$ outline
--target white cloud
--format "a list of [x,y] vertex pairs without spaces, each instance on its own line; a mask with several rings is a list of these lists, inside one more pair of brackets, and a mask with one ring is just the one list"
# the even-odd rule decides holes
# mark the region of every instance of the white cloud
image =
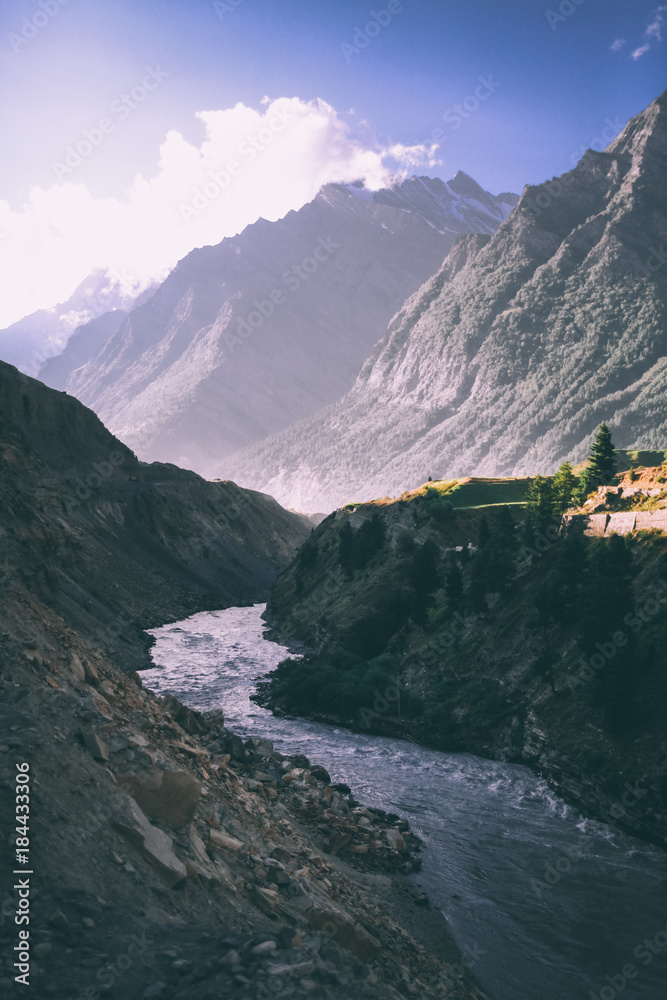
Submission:
[[[363,180],[375,190],[399,175],[434,165],[437,146],[382,145],[353,137],[350,127],[331,106],[320,100],[304,101],[296,97],[262,101],[262,111],[239,104],[232,108],[197,112],[207,131],[201,146],[191,144],[177,131],[170,131],[162,144],[154,177],[137,176],[125,198],[95,198],[83,183],[76,180],[76,166],[49,189],[32,187],[27,203],[18,212],[0,200],[0,264],[6,290],[0,302],[0,328],[31,312],[63,301],[92,269],[108,266],[145,286],[195,247],[217,243],[261,217],[273,221],[311,200],[324,183]],[[104,155],[103,143],[94,155]]]
[[615,52],[620,50],[625,44],[626,40],[624,39],[616,39],[610,47],[611,51]]
[[662,30],[664,26],[665,14],[667,11],[667,6],[663,5],[655,9],[654,14],[654,20],[647,26],[646,33],[647,37],[654,38],[656,42],[662,42]]
[[650,47],[649,44],[645,44],[632,51],[631,55],[634,60],[638,60],[642,56],[648,51]]

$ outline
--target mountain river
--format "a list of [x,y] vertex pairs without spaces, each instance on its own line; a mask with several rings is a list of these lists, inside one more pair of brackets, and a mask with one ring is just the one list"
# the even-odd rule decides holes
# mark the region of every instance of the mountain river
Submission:
[[580,814],[525,767],[481,759],[469,754],[435,752],[404,741],[357,734],[306,720],[275,717],[249,700],[257,679],[272,669],[288,654],[286,648],[263,638],[262,605],[199,613],[184,621],[155,629],[154,668],[141,674],[145,685],[161,696],[169,691],[189,706],[202,710],[223,708],[226,725],[244,738],[269,737],[281,753],[302,753],[328,769],[334,782],[347,782],[360,802],[401,814],[424,843],[423,869],[413,877],[443,914],[476,977],[495,1000],[641,1000],[667,1000],[667,853]]

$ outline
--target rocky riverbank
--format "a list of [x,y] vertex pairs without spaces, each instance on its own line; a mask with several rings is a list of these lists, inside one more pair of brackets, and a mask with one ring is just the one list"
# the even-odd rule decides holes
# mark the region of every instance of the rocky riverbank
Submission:
[[[142,630],[204,609],[263,601],[274,578],[311,530],[305,519],[284,510],[272,499],[225,482],[208,482],[173,466],[143,465],[81,404],[0,363],[0,835],[5,846],[0,912],[0,991],[4,997],[23,996],[28,982],[35,996],[67,1000],[127,1000],[279,997],[485,999],[464,971],[442,921],[397,879],[416,864],[416,844],[397,820],[359,807],[345,790],[332,788],[323,769],[273,753],[269,745],[246,747],[225,729],[222,711],[198,715],[168,697],[162,701],[143,688],[136,670],[149,664],[150,637]],[[27,886],[17,885],[18,848],[25,849]],[[20,774],[29,798],[16,799],[16,776]],[[16,911],[29,913],[30,923],[16,924]]]
[[[87,646],[49,608],[26,601],[27,611],[4,619],[1,735],[4,816],[10,816],[16,763],[28,762],[32,781],[30,833],[32,907],[30,980],[41,995],[62,998],[243,997],[281,996],[466,998],[484,997],[463,971],[440,918],[430,913],[415,890],[393,886],[394,873],[418,868],[418,844],[398,818],[358,805],[344,786],[332,787],[326,771],[303,758],[277,754],[268,740],[244,744],[223,726],[222,712],[195,713],[168,696],[160,701],[110,661]],[[15,900],[7,883],[3,899],[1,988],[6,996],[22,995],[11,974]]]

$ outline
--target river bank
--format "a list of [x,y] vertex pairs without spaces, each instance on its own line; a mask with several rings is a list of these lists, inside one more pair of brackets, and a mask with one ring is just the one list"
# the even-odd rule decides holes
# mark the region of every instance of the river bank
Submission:
[[[618,954],[632,956],[639,941],[660,929],[667,881],[667,858],[663,852],[577,811],[524,766],[484,759],[468,754],[445,754],[408,742],[349,731],[303,719],[275,717],[251,700],[257,678],[270,670],[288,651],[263,638],[262,605],[199,615],[155,631],[154,670],[143,674],[145,684],[162,693],[169,690],[199,709],[225,704],[227,725],[245,739],[270,737],[279,752],[301,753],[324,764],[335,783],[346,782],[366,806],[388,810],[406,819],[424,845],[421,872],[405,877],[430,898],[433,911],[440,913],[477,980],[495,1000],[577,1000],[605,987],[605,975],[614,975]],[[664,969],[656,962],[634,986],[641,1000],[662,1000]]]

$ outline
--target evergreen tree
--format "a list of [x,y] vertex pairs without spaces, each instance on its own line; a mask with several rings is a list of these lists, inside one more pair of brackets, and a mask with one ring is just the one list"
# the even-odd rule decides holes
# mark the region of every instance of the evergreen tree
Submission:
[[462,573],[458,563],[454,561],[448,571],[445,581],[445,594],[448,608],[452,611],[460,610],[463,604],[464,590]]
[[600,426],[593,443],[589,457],[589,467],[594,477],[598,481],[598,485],[609,483],[613,480],[617,466],[615,451],[612,441],[610,431],[604,422]]
[[553,480],[552,489],[553,510],[555,515],[562,515],[572,504],[576,481],[570,462],[564,462],[559,468]]
[[526,515],[525,526],[529,541],[535,531],[544,530],[552,520],[554,511],[553,483],[551,479],[538,475],[532,481],[526,494]]
[[588,495],[599,487],[612,482],[615,474],[617,465],[615,451],[608,426],[602,423],[596,434],[588,458],[588,463],[581,476],[577,499],[578,503],[582,504]]

